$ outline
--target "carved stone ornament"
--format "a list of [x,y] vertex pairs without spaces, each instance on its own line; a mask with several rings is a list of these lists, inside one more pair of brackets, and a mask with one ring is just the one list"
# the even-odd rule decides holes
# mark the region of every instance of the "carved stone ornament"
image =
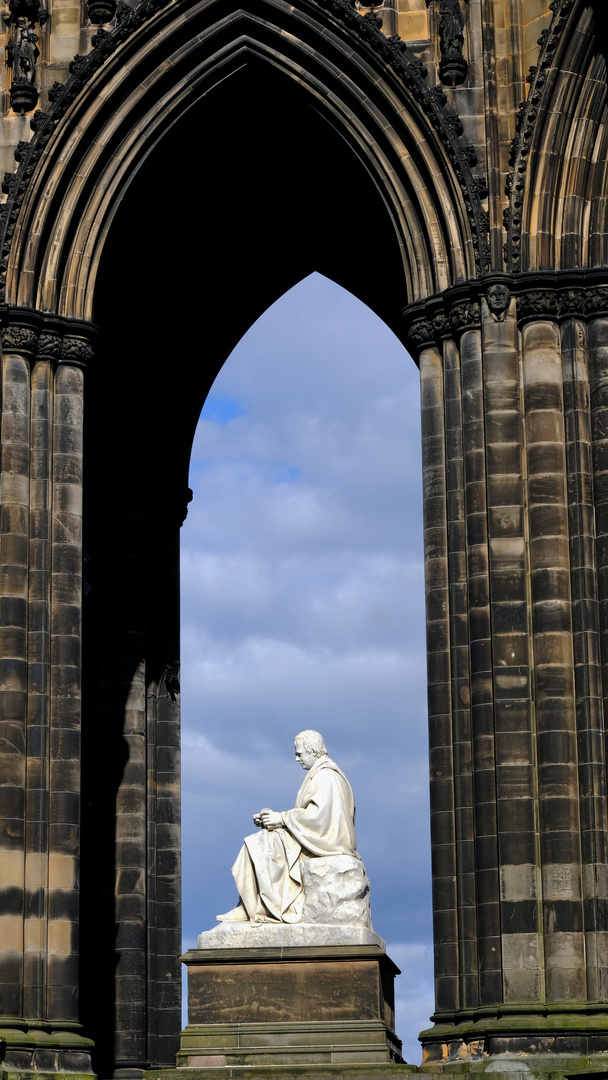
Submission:
[[586,309],[586,299],[584,290],[580,289],[571,289],[560,295],[560,315],[563,317],[581,317],[585,315]]
[[2,329],[0,333],[3,350],[28,354],[32,353],[35,349],[38,337],[37,331],[29,328],[17,325],[12,325]]
[[489,309],[495,321],[503,322],[509,307],[511,299],[511,294],[507,286],[501,283],[496,283],[490,286],[486,294],[486,298]]
[[608,315],[608,287],[598,287],[587,290],[585,300],[586,311],[588,315]]
[[450,322],[454,334],[477,328],[481,325],[481,320],[479,304],[472,302],[465,302],[455,305],[450,312]]
[[66,337],[63,341],[61,350],[60,363],[69,364],[84,367],[93,359],[94,353],[92,345],[87,341],[82,338],[72,337]]
[[115,0],[89,0],[88,5],[88,12],[91,23],[98,25],[111,22],[116,13],[116,4]]
[[[479,188],[470,171],[478,159],[474,147],[461,141],[462,124],[452,115],[445,113],[446,95],[441,84],[430,86],[426,83],[427,69],[396,34],[388,37],[370,20],[358,14],[353,0],[319,0],[319,4],[334,17],[338,16],[348,30],[360,36],[381,55],[423,110],[436,131],[454,167],[463,196],[473,239],[473,250],[478,274],[491,267],[488,232],[488,217],[480,203]],[[171,0],[142,0],[135,6],[118,0],[114,25],[108,32],[92,35],[92,48],[84,63],[76,62],[67,83],[55,83],[48,91],[50,108],[44,112],[38,108],[29,122],[34,135],[26,152],[20,154],[20,165],[17,173],[5,173],[1,188],[9,197],[4,207],[0,207],[0,302],[5,299],[7,258],[10,251],[16,220],[38,162],[61,120],[84,87],[123,43],[146,22],[168,6]],[[39,11],[38,21],[42,22],[44,13],[39,9],[40,0],[29,0]],[[17,5],[27,0],[13,0]]]
[[435,335],[433,324],[428,318],[421,318],[414,321],[411,325],[408,332],[408,336],[411,347],[415,349],[424,348],[434,343]]
[[557,319],[559,315],[559,304],[557,292],[546,290],[539,290],[522,294],[518,299],[518,319],[525,319],[534,318],[541,319]]
[[441,59],[439,67],[439,75],[441,82],[452,87],[462,84],[466,76],[468,69],[467,62],[463,55],[464,35],[464,18],[459,0],[440,0],[439,7],[439,37],[441,53]]
[[504,223],[508,238],[504,250],[504,260],[509,271],[517,270],[521,267],[522,215],[528,165],[535,127],[550,68],[562,35],[566,31],[569,15],[575,0],[553,0],[548,6],[553,13],[552,25],[544,29],[538,39],[539,51],[537,63],[530,68],[526,80],[530,88],[527,97],[521,102],[516,122],[516,135],[512,141],[509,163],[513,169],[507,177],[506,192],[510,199],[510,205],[505,213]]
[[168,662],[165,672],[165,688],[172,701],[176,702],[177,698],[180,693],[180,683],[179,679],[180,669],[180,662]]
[[40,0],[9,0],[8,7],[9,10],[2,13],[5,24],[8,27],[16,24],[19,18],[22,17],[27,21],[33,25],[37,23],[41,26],[45,25],[49,16],[48,12],[43,6]]
[[192,489],[188,487],[185,491],[178,519],[178,524],[180,529],[186,519],[188,514],[188,507],[194,498]]
[[433,317],[433,328],[436,338],[446,338],[451,336],[451,326],[448,318],[445,314],[441,313]]
[[38,100],[38,91],[35,85],[36,67],[36,62],[40,54],[37,44],[38,38],[32,23],[28,23],[26,15],[20,14],[17,18],[10,40],[6,48],[6,59],[7,65],[12,71],[12,81],[10,89],[10,97],[11,107],[17,112],[21,114],[34,109]]
[[40,335],[37,348],[37,359],[57,362],[60,358],[62,342],[61,335],[53,331],[43,331]]

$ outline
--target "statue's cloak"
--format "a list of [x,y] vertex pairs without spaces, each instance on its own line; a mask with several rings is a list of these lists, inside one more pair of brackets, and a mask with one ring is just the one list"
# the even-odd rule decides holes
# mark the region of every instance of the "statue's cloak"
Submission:
[[284,826],[305,852],[315,856],[344,855],[359,856],[356,850],[355,823],[355,804],[352,789],[346,777],[337,764],[326,756],[317,760],[305,777],[297,796],[295,809],[283,812],[281,816]]
[[301,917],[303,896],[300,863],[303,858],[348,855],[361,858],[356,850],[354,795],[348,780],[335,762],[325,756],[316,761],[308,773],[298,793],[295,808],[281,813],[282,826],[271,830],[263,829],[245,839],[243,849],[232,869],[241,898],[251,919],[270,919],[285,922],[297,922]]

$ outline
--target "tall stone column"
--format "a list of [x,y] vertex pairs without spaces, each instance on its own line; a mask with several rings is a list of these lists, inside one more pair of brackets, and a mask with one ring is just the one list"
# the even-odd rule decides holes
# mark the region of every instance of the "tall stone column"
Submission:
[[570,531],[573,636],[581,829],[583,925],[585,942],[587,998],[596,1001],[605,1000],[608,987],[606,979],[606,937],[605,914],[608,904],[608,834],[607,803],[603,794],[606,782],[599,603],[598,562],[595,539],[596,525],[602,518],[598,500],[601,484],[595,483],[593,465],[594,437],[591,402],[591,373],[598,373],[597,333],[602,320],[592,320],[588,328],[581,314],[583,307],[579,293],[579,311],[562,324],[562,349],[566,430],[566,452]]
[[526,530],[521,373],[518,334],[514,302],[501,311],[491,311],[487,300],[482,298],[485,456],[487,463],[487,505],[490,567],[489,582],[494,719],[499,882],[498,889],[500,940],[501,984],[494,1002],[536,1001],[541,993],[539,960],[539,896],[536,859],[537,797],[534,776],[535,749],[531,705],[531,661],[529,641],[530,620]]
[[53,423],[51,550],[51,614],[49,792],[49,844],[48,1015],[65,1029],[78,1024],[78,933],[79,911],[81,658],[82,561],[83,365],[93,350],[81,338],[64,338],[55,377]]
[[595,1054],[608,1049],[608,986],[606,982],[607,833],[604,701],[608,632],[607,458],[608,434],[608,290],[543,287],[512,296],[503,280],[462,299],[464,288],[413,321],[409,336],[419,355],[422,388],[432,827],[436,955],[436,1010],[433,1028],[421,1035],[427,1066],[483,1060],[496,1054]]
[[3,982],[0,1029],[6,1044],[2,1065],[8,1077],[22,1069],[90,1072],[90,1041],[83,1036],[78,1017],[78,871],[80,800],[80,626],[82,547],[82,364],[92,351],[85,339],[63,335],[63,327],[46,328],[42,316],[17,313],[2,331],[2,489],[0,595],[2,638],[0,722],[5,760],[0,769],[2,815],[0,870],[4,898],[0,926],[3,970],[12,976]]
[[[457,330],[462,318],[465,326],[459,340],[461,383],[467,595],[471,730],[471,762],[474,797],[472,819],[474,843],[475,891],[477,938],[477,1005],[488,1005],[500,999],[501,971],[496,753],[493,717],[494,690],[493,686],[489,578],[489,545],[487,503],[487,470],[484,421],[484,394],[481,329],[478,309],[456,308],[451,321]],[[461,839],[469,844],[468,830]]]
[[[589,734],[585,744],[588,748],[586,774],[584,778],[587,810],[584,851],[585,935],[589,967],[589,989],[597,1001],[608,1001],[608,827],[606,823],[607,750],[605,732],[608,686],[608,291],[603,290],[604,297],[598,297],[599,314],[588,320],[585,355],[589,366],[582,371],[589,377],[589,397],[587,407],[589,414],[591,460],[583,459],[591,473],[586,487],[591,487],[595,543],[585,545],[589,551],[584,577],[586,591],[584,607],[586,617],[584,645],[589,649],[589,683],[584,701],[589,715]],[[582,478],[587,475],[581,467]]]
[[48,780],[51,613],[51,543],[50,536],[54,369],[61,342],[59,335],[41,334],[31,375],[31,446],[28,645],[29,683],[28,692],[28,767],[26,801],[26,866],[24,1016],[31,1017],[46,1017],[48,882]]
[[0,964],[3,974],[0,996],[0,1015],[8,1019],[7,1027],[18,1029],[22,1024],[23,1010],[25,941],[24,936],[26,834],[25,819],[25,796],[27,780],[28,606],[28,567],[30,480],[30,414],[31,406],[30,369],[37,338],[36,330],[27,326],[12,326],[2,330],[2,408],[1,425],[2,453],[0,531],[0,812],[0,879],[2,886],[0,913]]
[[421,387],[425,558],[428,698],[430,735],[431,831],[433,842],[433,900],[436,959],[436,995],[439,1008],[454,1008],[458,999],[458,923],[457,919],[458,899],[455,875],[455,826],[454,759],[450,711],[451,681],[450,663],[446,650],[449,633],[448,563],[446,501],[445,425],[442,357],[437,346],[422,348],[419,359]]
[[583,934],[579,804],[571,590],[563,380],[560,327],[555,321],[530,318],[522,327],[522,345],[528,504],[528,538],[532,635],[531,645],[534,662],[534,712],[536,727],[536,774],[539,801],[538,848],[543,898],[541,970],[544,974],[544,996],[548,1002],[586,1000],[585,963]]

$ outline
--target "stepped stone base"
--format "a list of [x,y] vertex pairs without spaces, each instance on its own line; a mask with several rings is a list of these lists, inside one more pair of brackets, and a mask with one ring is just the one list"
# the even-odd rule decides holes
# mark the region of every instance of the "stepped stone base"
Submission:
[[566,1055],[535,1055],[531,1057],[514,1055],[491,1056],[478,1061],[449,1062],[442,1066],[418,1067],[413,1065],[384,1063],[357,1064],[353,1063],[304,1065],[300,1064],[278,1065],[223,1066],[215,1064],[209,1066],[174,1070],[148,1070],[144,1075],[147,1080],[208,1080],[235,1080],[240,1077],[247,1080],[392,1080],[416,1073],[419,1080],[530,1080],[593,1080],[605,1080],[608,1075],[608,1059],[603,1055]]
[[144,1073],[145,1080],[227,1080],[242,1077],[247,1080],[393,1080],[418,1071],[414,1065],[380,1064],[302,1065],[238,1066],[212,1066],[201,1068],[188,1068],[186,1072],[166,1069],[148,1070]]
[[75,1031],[45,1027],[41,1024],[23,1022],[21,1026],[0,1024],[0,1080],[21,1080],[25,1077],[37,1077],[43,1075],[59,1076],[64,1080],[93,1080],[91,1060],[92,1042]]
[[567,1011],[563,1006],[532,1005],[504,1006],[499,1014],[481,1016],[473,1013],[468,1021],[463,1019],[458,1023],[437,1022],[434,1026],[420,1034],[423,1050],[423,1065],[429,1067],[471,1063],[477,1067],[479,1063],[502,1060],[506,1055],[515,1056],[535,1067],[541,1059],[549,1064],[570,1055],[584,1061],[601,1055],[604,1072],[608,1078],[608,1011],[605,1006],[581,1006],[571,1003]]
[[343,1021],[303,1023],[202,1025],[188,1027],[182,1035],[178,1064],[193,1068],[215,1065],[264,1065],[287,1066],[296,1063],[321,1065],[326,1064],[335,1065],[366,1062],[380,1064],[400,1058],[401,1043],[390,1034],[382,1021]]
[[379,945],[352,945],[204,949],[192,950],[183,958],[188,970],[188,1025],[182,1033],[177,1065],[189,1069],[239,1067],[331,1066],[357,1064],[378,1065],[401,1062],[401,1043],[394,1033],[394,976],[400,972]]
[[475,1061],[447,1061],[440,1065],[423,1066],[416,1070],[426,1080],[488,1080],[580,1080],[604,1080],[608,1075],[608,1056],[604,1054],[581,1055],[572,1053],[547,1053],[515,1054],[508,1053],[500,1055],[487,1055]]

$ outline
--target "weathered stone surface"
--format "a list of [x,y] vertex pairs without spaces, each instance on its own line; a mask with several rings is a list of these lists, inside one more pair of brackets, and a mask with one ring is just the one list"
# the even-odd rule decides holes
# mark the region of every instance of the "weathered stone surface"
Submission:
[[191,950],[183,957],[188,971],[188,1025],[182,1033],[178,1063],[191,1068],[213,1066],[215,1056],[224,1055],[224,1065],[288,1064],[296,1062],[304,1065],[346,1061],[376,1063],[400,1060],[401,1046],[394,1033],[394,977],[399,971],[378,945],[322,946],[245,948],[236,953],[229,949]]
[[308,923],[301,922],[296,924],[268,923],[255,927],[242,923],[222,923],[210,930],[200,934],[198,938],[198,949],[233,948],[237,949],[248,948],[316,946],[342,945],[376,945],[385,949],[385,941],[369,927],[361,926],[342,926],[334,924]]
[[322,923],[340,926],[357,926],[371,929],[370,896],[370,884],[362,861],[346,855],[303,860],[301,865],[304,894],[302,921],[310,923]]

